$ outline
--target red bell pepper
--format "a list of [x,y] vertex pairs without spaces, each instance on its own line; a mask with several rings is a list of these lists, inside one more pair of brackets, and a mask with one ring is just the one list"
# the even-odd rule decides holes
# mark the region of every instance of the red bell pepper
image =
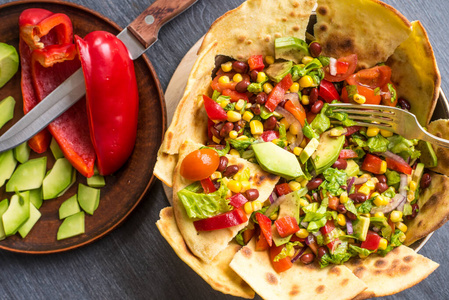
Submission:
[[263,70],[265,66],[263,62],[263,56],[261,55],[253,55],[248,59],[248,63],[250,70],[262,71]]
[[272,246],[272,239],[271,224],[271,220],[266,216],[260,213],[256,213],[256,219],[259,224],[261,231],[265,237],[265,238],[267,242],[270,247]]
[[332,220],[328,220],[324,226],[320,228],[320,232],[324,235],[328,234],[335,229],[335,226],[333,221]]
[[291,216],[286,216],[281,218],[280,218],[274,222],[278,232],[281,237],[286,237],[295,233],[299,231],[299,227],[295,218]]
[[214,120],[223,121],[227,120],[227,114],[225,110],[216,102],[207,96],[203,94],[203,100],[205,109],[209,119]]
[[357,158],[358,156],[357,152],[353,151],[355,150],[347,149],[343,149],[340,151],[339,158],[342,159],[348,159]]
[[347,62],[337,60],[336,67],[337,75],[340,74],[344,74],[348,71],[349,67],[349,63]]
[[372,231],[368,231],[365,241],[362,242],[361,247],[362,248],[364,248],[373,251],[378,249],[381,238],[378,234]]
[[[411,175],[413,169],[403,159],[399,157],[397,160],[386,157],[385,159],[387,164],[387,168],[409,175]],[[398,159],[400,158],[401,160]]]
[[242,209],[234,209],[234,210],[212,217],[205,219],[198,220],[193,222],[194,226],[197,231],[210,231],[232,227],[244,223],[249,220],[246,215]]
[[248,202],[248,199],[240,193],[236,194],[235,194],[229,198],[230,202],[230,204],[236,208],[240,208],[242,206],[247,202]]
[[324,99],[327,103],[331,103],[334,99],[340,101],[340,97],[337,91],[332,83],[326,80],[322,80],[320,84],[319,91],[319,96]]
[[271,112],[275,110],[277,106],[284,98],[286,91],[290,88],[293,83],[291,74],[288,74],[278,83],[276,85],[270,93],[269,93],[267,101],[264,106]]
[[97,156],[97,165],[100,174],[107,175],[117,171],[127,160],[133,151],[136,139],[139,101],[137,84],[133,62],[125,45],[113,34],[102,31],[95,31],[90,33],[83,39],[77,36],[75,38],[83,70],[86,86],[86,90],[88,121],[93,145]]
[[245,94],[247,93],[241,93],[234,90],[229,89],[225,89],[222,91],[222,95],[224,96],[228,96],[232,99],[229,100],[232,102],[236,102],[241,99],[248,101],[249,100],[247,95]]
[[277,131],[271,130],[267,130],[269,131],[264,131],[260,137],[266,142],[270,142],[275,139],[278,139],[279,137],[279,132]]
[[256,241],[255,250],[256,251],[264,251],[270,248],[266,239],[263,233],[261,231]]
[[305,125],[306,113],[304,108],[301,104],[295,105],[292,101],[288,100],[289,101],[286,101],[284,108],[288,111],[300,122],[301,126],[303,126]]
[[288,183],[283,183],[275,186],[276,194],[279,196],[285,195],[291,193],[292,191]]
[[270,259],[272,263],[274,270],[278,273],[284,272],[285,271],[291,268],[292,266],[291,258],[288,256],[278,260],[279,261],[274,261],[275,257],[283,250],[284,246],[283,244],[282,246],[276,247],[271,247],[270,250]]
[[362,170],[364,170],[375,174],[379,174],[381,173],[380,171],[381,167],[382,159],[376,156],[371,154],[367,154],[362,164]]
[[205,194],[211,193],[216,191],[216,189],[211,179],[209,177],[200,181],[201,184]]

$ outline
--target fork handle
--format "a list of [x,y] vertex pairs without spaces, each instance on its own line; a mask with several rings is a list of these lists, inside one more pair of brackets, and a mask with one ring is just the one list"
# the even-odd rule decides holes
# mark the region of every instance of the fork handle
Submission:
[[418,139],[426,141],[432,144],[440,147],[447,148],[449,149],[449,140],[438,137],[432,134],[425,131],[423,131],[423,134]]

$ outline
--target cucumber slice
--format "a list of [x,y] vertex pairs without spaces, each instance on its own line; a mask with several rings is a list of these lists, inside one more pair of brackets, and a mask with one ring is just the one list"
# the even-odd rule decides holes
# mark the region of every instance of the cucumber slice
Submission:
[[0,128],[4,126],[7,122],[13,118],[14,114],[14,107],[16,102],[15,101],[13,97],[9,96],[8,96],[0,102]]
[[81,211],[77,213],[68,217],[63,221],[58,230],[57,236],[57,240],[59,240],[69,238],[78,235],[83,234],[85,231],[85,216],[84,212]]
[[70,185],[72,178],[72,166],[69,161],[65,158],[59,158],[55,163],[49,174],[45,178],[42,183],[43,199],[46,200],[55,198]]
[[35,189],[41,187],[45,175],[47,158],[45,156],[38,158],[29,160],[23,164],[19,165],[16,170],[12,175],[10,179],[6,185],[6,192],[14,192],[16,189],[20,191]]
[[27,221],[30,215],[30,206],[29,191],[27,191],[19,194],[15,194],[11,197],[10,204],[6,212],[2,215],[2,219],[5,232],[5,235],[8,236],[15,234],[20,227]]
[[58,144],[54,138],[53,137],[50,144],[50,148],[53,155],[56,160],[64,157],[64,155]]
[[8,199],[5,199],[0,202],[0,240],[2,240],[6,238],[6,236],[3,224],[2,218],[1,218],[2,216],[6,211],[8,209],[9,203]]
[[81,211],[80,207],[77,200],[77,194],[75,194],[75,195],[64,201],[61,205],[59,209],[59,219],[63,219],[65,218]]
[[19,161],[20,163],[24,163],[29,160],[30,152],[31,150],[27,142],[25,142],[15,148],[14,149],[14,156],[18,162]]
[[101,190],[90,187],[84,185],[80,183],[78,187],[78,201],[81,208],[87,213],[91,215],[93,215],[94,211],[98,208],[100,196],[100,191]]
[[0,187],[4,185],[7,179],[10,179],[15,169],[17,164],[17,160],[14,157],[13,151],[12,149],[7,151],[0,154]]
[[104,187],[105,185],[105,180],[103,176],[101,175],[93,175],[92,177],[88,178],[87,179],[87,183],[90,187],[99,188]]
[[30,206],[30,212],[28,220],[18,229],[18,231],[22,238],[25,238],[40,218],[41,217],[41,213],[39,211],[34,205],[30,203],[29,208]]
[[30,193],[30,203],[31,203],[38,209],[42,206],[43,200],[42,192],[42,188],[37,188],[39,189],[34,189],[29,191]]

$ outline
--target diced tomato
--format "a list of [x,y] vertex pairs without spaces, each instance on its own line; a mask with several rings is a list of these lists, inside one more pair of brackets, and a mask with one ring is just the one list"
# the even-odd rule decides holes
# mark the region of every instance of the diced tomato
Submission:
[[210,177],[207,178],[200,181],[200,182],[203,188],[205,194],[211,193],[216,191],[216,189]]
[[[370,88],[364,86],[356,85],[357,89],[357,94],[364,96],[366,100],[365,104],[371,104],[376,105],[380,104],[381,100],[380,90],[379,92],[377,92]],[[355,103],[352,98],[350,99],[349,100],[348,90],[349,86],[345,86],[342,90],[341,98],[343,102],[347,103],[352,102],[350,103]]]
[[261,231],[256,241],[255,250],[256,251],[264,251],[270,248],[270,246],[267,241],[263,233]]
[[[243,233],[242,235],[244,244],[247,244],[251,239],[254,235],[255,231],[254,227],[253,229],[246,229]],[[267,248],[268,250],[268,247]]]
[[348,159],[357,158],[358,156],[357,152],[353,151],[355,150],[347,149],[343,149],[340,151],[339,158],[342,159]]
[[288,111],[300,122],[301,126],[303,126],[305,125],[306,113],[304,107],[300,104],[298,102],[298,106],[294,104],[293,103],[293,102],[289,100],[289,101],[286,102],[284,108]]
[[216,90],[221,93],[222,93],[222,91],[226,89],[235,90],[235,85],[236,87],[237,82],[231,81],[228,83],[222,83],[218,82],[219,78],[224,75],[229,77],[231,80],[233,76],[232,73],[224,73],[221,75],[217,75],[214,79],[211,84],[212,89]]
[[248,202],[247,198],[240,193],[236,194],[235,194],[229,198],[230,202],[230,204],[236,208],[240,208],[242,206],[247,202]]
[[340,100],[340,96],[332,83],[326,80],[322,80],[319,87],[319,96],[324,99],[327,103],[331,103],[334,100]]
[[224,96],[228,96],[232,99],[229,101],[234,102],[236,102],[241,99],[248,101],[248,97],[246,93],[240,93],[234,90],[228,89],[224,89],[222,92],[222,93]]
[[323,235],[330,233],[331,231],[335,229],[335,226],[333,220],[328,220],[326,224],[324,225],[326,226],[321,227],[320,230]]
[[215,230],[232,227],[244,223],[248,221],[248,219],[245,213],[242,209],[234,209],[234,210],[212,217],[205,219],[198,220],[193,222],[194,226],[197,231],[210,231]]
[[290,88],[293,83],[291,74],[290,73],[287,75],[278,83],[276,85],[273,89],[268,96],[267,103],[266,101],[265,106],[271,113],[275,110],[277,106],[284,98],[286,91]]
[[375,67],[361,70],[354,74],[348,77],[346,80],[350,85],[355,85],[364,86],[369,88],[374,89],[378,87],[382,87],[387,84],[390,80],[391,76],[391,68],[388,66],[377,66]]
[[378,249],[381,238],[378,234],[372,231],[368,231],[366,238],[366,240],[362,242],[361,247],[362,248],[364,248],[373,251]]
[[412,171],[412,169],[405,161],[405,160],[400,161],[399,159],[392,159],[387,157],[386,160],[385,158],[387,164],[387,168],[391,169],[395,171],[403,173],[409,175],[411,175]]
[[395,107],[397,105],[398,99],[397,94],[395,99],[393,102],[391,101],[392,97],[392,95],[389,88],[389,83],[393,89],[396,91],[395,85],[394,87],[393,83],[389,82],[380,89],[380,94],[382,99],[381,101],[383,105]]
[[280,218],[275,221],[275,225],[280,236],[284,238],[295,233],[299,231],[299,227],[297,223],[297,220],[292,216],[286,216]]
[[272,263],[273,267],[277,273],[280,273],[285,271],[291,268],[292,266],[291,258],[288,256],[279,260],[275,262],[274,260],[277,255],[283,250],[284,246],[275,247],[277,246],[275,246],[270,248],[270,259]]
[[272,246],[272,241],[271,224],[271,220],[266,216],[260,213],[256,213],[256,219],[259,224],[261,231],[265,237],[267,242],[270,247]]
[[337,59],[336,67],[336,71],[337,75],[344,74],[348,71],[349,67],[349,64],[350,63],[338,60]]
[[340,201],[338,197],[332,196],[334,197],[329,197],[328,203],[328,207],[332,210],[337,210],[337,207],[340,203]]
[[349,126],[351,127],[346,127],[347,132],[346,132],[345,136],[349,136],[358,131],[363,127],[359,126]]
[[279,137],[279,133],[278,131],[270,130],[266,130],[268,131],[264,131],[260,137],[266,142],[270,142],[275,139],[278,139]]
[[361,168],[366,171],[376,174],[380,174],[382,159],[376,156],[371,154],[368,154],[366,155]]
[[248,59],[248,63],[250,70],[254,70],[261,71],[265,68],[265,66],[263,62],[263,56],[261,55],[253,55]]
[[280,196],[288,194],[292,192],[292,191],[288,183],[283,183],[275,186],[276,192],[277,195]]
[[[339,58],[337,61],[337,75],[334,76],[329,74],[329,67],[325,67],[325,75],[324,79],[331,82],[339,82],[344,80],[354,73],[355,70],[357,66],[357,54],[353,54],[348,56]],[[340,74],[338,71],[339,65],[340,62],[340,69],[342,67],[341,63],[348,63],[348,66],[346,72]],[[342,71],[342,69],[339,70]]]
[[222,121],[227,120],[227,114],[225,110],[216,102],[207,96],[203,94],[203,100],[205,109],[209,119]]

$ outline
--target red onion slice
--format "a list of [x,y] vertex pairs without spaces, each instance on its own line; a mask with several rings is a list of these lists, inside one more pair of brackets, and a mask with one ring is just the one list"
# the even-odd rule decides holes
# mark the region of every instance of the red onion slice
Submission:
[[299,101],[299,97],[298,93],[286,93],[284,96],[284,100],[288,101],[288,100],[292,101],[292,102],[294,105],[299,107],[300,102]]
[[293,263],[299,259],[305,251],[307,247],[303,247],[301,248],[300,248],[297,254],[292,258],[291,262]]
[[277,194],[273,191],[269,197],[270,203],[273,204],[278,198]]
[[285,109],[278,105],[275,110],[277,112],[283,116],[290,125],[295,124],[299,129],[298,134],[295,141],[294,142],[290,144],[291,149],[292,149],[299,146],[303,140],[304,137],[301,124],[300,123],[293,115]]
[[350,192],[353,185],[355,181],[356,177],[353,177],[349,178],[347,182],[348,182],[347,185],[347,189],[346,189],[348,193]]
[[354,234],[353,233],[353,230],[352,221],[348,219],[346,223],[347,230],[347,234],[350,235]]
[[[404,198],[404,200],[407,198],[407,189],[406,191],[407,183],[407,175],[403,174],[400,174],[400,181],[399,194],[403,196]],[[405,203],[405,200],[403,201],[398,205],[397,210],[402,211],[403,211]]]

